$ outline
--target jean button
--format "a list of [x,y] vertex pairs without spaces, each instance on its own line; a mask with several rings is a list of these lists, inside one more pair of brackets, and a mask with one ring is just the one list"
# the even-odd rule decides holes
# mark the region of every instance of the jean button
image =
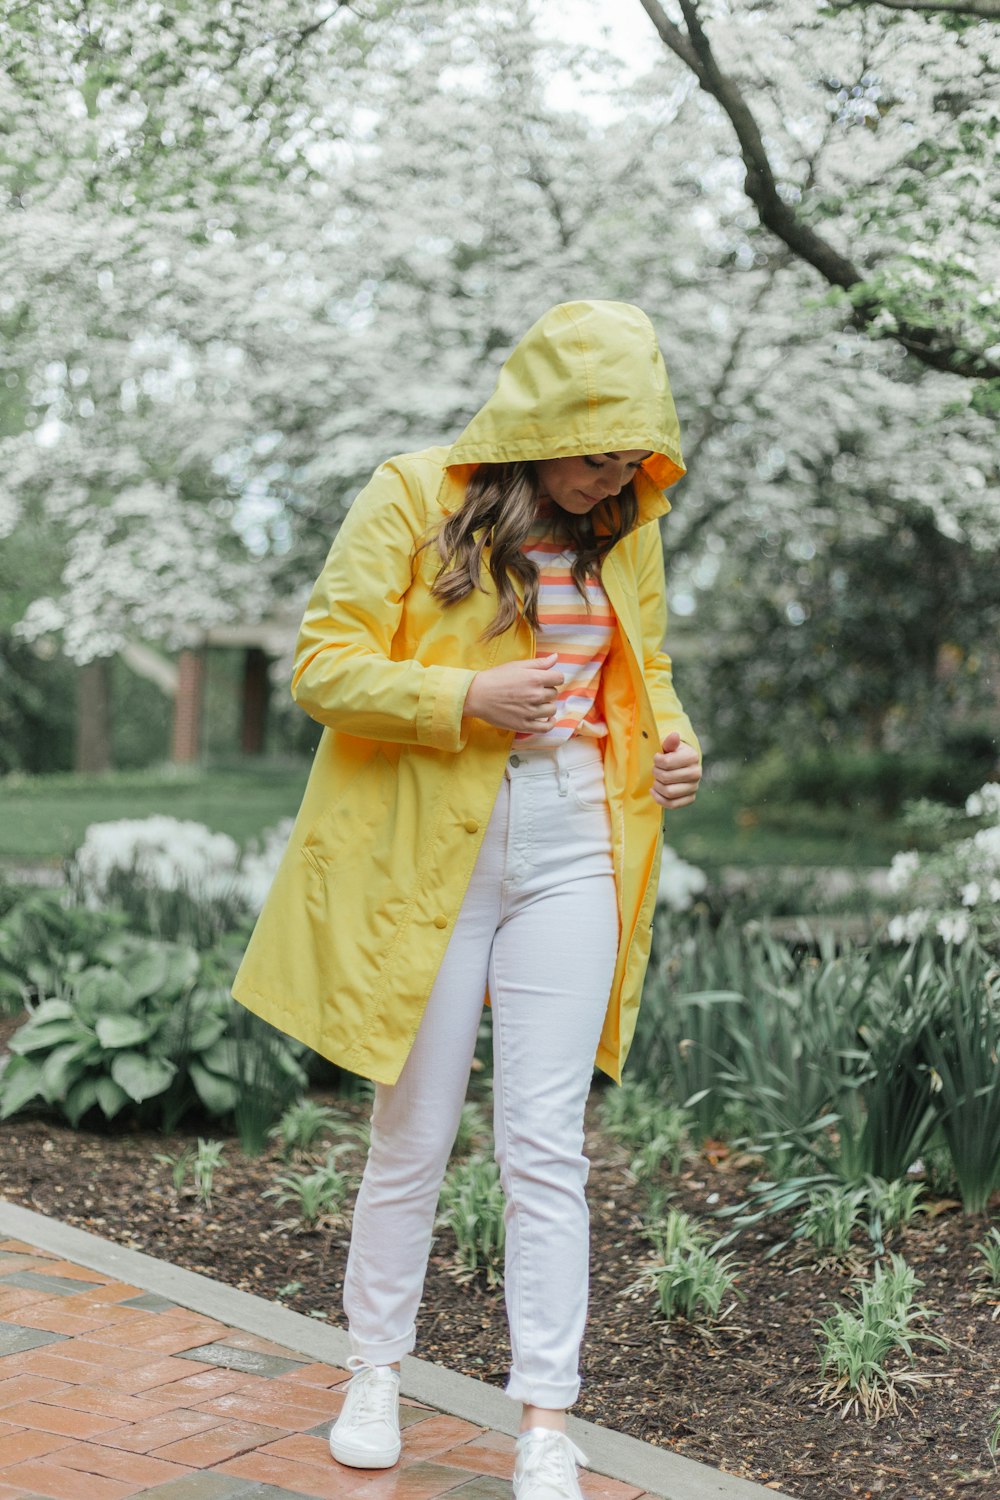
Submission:
[[510,765],[516,768],[521,764],[521,757],[515,753],[510,756],[509,761]]

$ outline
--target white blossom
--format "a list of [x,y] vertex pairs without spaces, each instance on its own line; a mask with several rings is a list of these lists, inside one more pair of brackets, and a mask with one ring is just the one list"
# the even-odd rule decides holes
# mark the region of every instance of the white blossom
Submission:
[[128,872],[142,882],[163,890],[185,889],[217,892],[232,884],[239,857],[239,846],[226,834],[214,833],[198,822],[159,815],[141,819],[128,819],[90,825],[74,858],[74,871],[90,897],[99,900],[105,893],[115,872]]
[[926,910],[915,909],[907,913],[893,916],[887,924],[887,934],[891,942],[900,943],[915,941],[926,929],[931,915]]
[[705,872],[682,859],[669,845],[664,845],[657,895],[657,903],[669,906],[671,910],[679,912],[689,909],[697,896],[707,888],[707,877]]
[[936,932],[946,943],[963,943],[970,933],[970,924],[967,914],[961,913],[947,914],[939,918],[936,924]]
[[886,880],[887,888],[893,892],[899,892],[909,884],[916,873],[919,866],[919,855],[914,851],[902,851],[895,854],[892,859]]
[[990,782],[983,785],[966,799],[965,811],[968,817],[981,817],[985,815],[1000,816],[1000,783]]

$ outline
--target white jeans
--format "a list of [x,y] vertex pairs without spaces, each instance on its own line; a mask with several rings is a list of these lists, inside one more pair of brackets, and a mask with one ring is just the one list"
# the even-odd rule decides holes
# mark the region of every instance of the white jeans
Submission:
[[619,928],[601,753],[597,742],[575,738],[559,746],[512,753],[470,883],[412,1049],[396,1085],[376,1087],[369,1155],[355,1210],[343,1295],[354,1352],[375,1363],[391,1363],[411,1351],[441,1184],[458,1126],[488,982],[493,1023],[495,1144],[506,1200],[505,1288],[512,1352],[508,1394],[523,1402],[556,1409],[570,1406],[579,1394],[578,1362],[587,1309],[589,1224],[584,1191],[589,1165],[582,1152],[584,1111],[614,970]]

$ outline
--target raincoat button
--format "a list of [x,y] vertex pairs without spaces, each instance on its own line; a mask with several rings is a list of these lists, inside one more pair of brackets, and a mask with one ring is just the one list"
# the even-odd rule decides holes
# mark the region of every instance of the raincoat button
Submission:
[[473,834],[479,830],[479,824],[477,820],[471,818],[464,821],[464,828],[468,833]]
[[447,917],[442,914],[437,914],[433,920],[435,928],[442,929],[446,928],[448,924]]
[[520,756],[515,753],[510,756],[509,761],[510,764],[515,767],[519,766],[521,762]]
[[648,739],[648,732],[644,730],[644,731],[641,732],[644,739]]

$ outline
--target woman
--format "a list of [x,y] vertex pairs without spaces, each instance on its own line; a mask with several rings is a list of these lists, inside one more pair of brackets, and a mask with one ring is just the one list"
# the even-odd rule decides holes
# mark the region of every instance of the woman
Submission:
[[524,1404],[514,1483],[516,1500],[578,1500],[577,1452],[565,1433],[565,1411],[579,1394],[578,1355],[586,1314],[588,1247],[583,1119],[594,1063],[620,1082],[647,962],[660,856],[662,811],[692,802],[701,773],[697,742],[672,686],[670,659],[660,650],[667,617],[658,518],[670,508],[663,493],[684,471],[667,374],[648,318],[627,303],[579,302],[555,307],[534,325],[502,367],[495,392],[454,444],[388,460],[353,504],[310,599],[297,646],[292,695],[325,729],[291,840],[233,988],[240,1002],[334,1061],[377,1082],[370,1152],[357,1202],[344,1293],[356,1372],[329,1442],[338,1462],[362,1468],[390,1467],[399,1456],[397,1363],[411,1348],[440,1187],[463,1104],[485,991],[492,1006],[496,1152],[506,1197],[506,1298],[513,1353],[508,1392]]

